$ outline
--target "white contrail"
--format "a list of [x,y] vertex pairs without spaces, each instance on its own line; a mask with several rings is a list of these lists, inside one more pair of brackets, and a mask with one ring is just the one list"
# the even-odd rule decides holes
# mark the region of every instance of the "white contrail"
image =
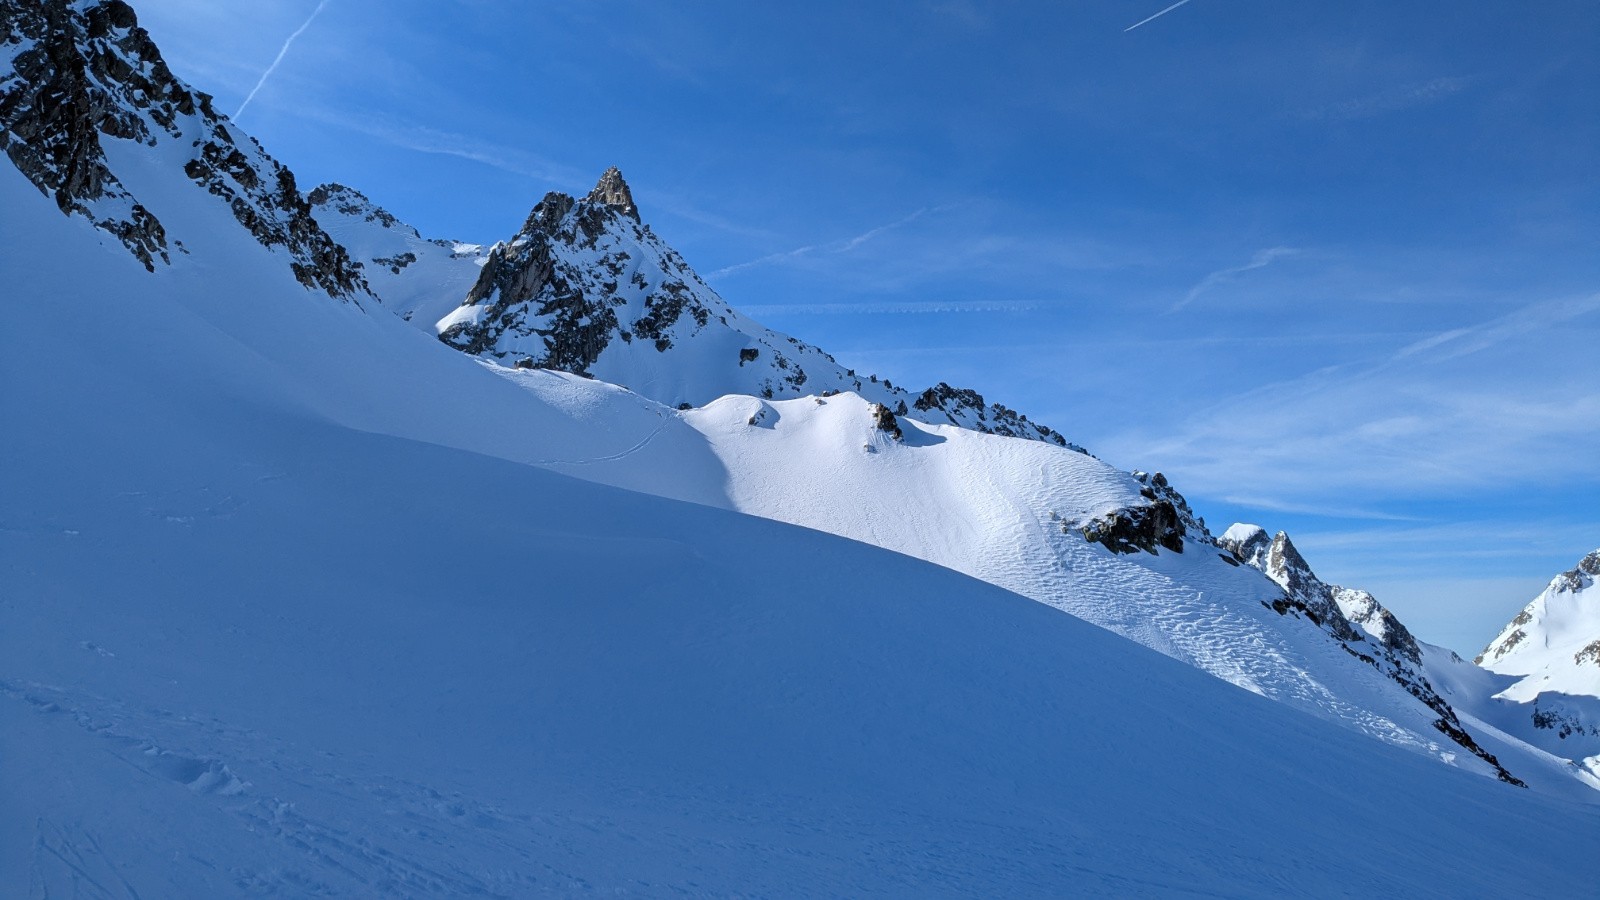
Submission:
[[284,58],[291,45],[312,23],[328,4],[331,0],[322,0],[311,14],[286,40],[272,62],[262,74],[256,84],[233,115],[232,119],[237,121],[244,111]]
[[1179,1],[1151,16],[1123,30],[1125,33],[1131,31],[1160,17],[1190,2],[1190,0],[1177,0]]

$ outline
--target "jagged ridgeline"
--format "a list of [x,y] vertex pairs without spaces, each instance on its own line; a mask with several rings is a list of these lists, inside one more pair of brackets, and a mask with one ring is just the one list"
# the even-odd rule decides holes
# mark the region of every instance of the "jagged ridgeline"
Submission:
[[284,252],[297,280],[339,299],[353,300],[368,292],[358,266],[317,224],[291,173],[213,109],[212,98],[176,80],[130,7],[119,0],[68,3],[45,0],[0,0],[0,140],[14,165],[65,213],[80,215],[121,242],[148,269],[171,263],[173,251],[183,251],[182,236],[170,234],[148,207],[121,182],[108,159],[106,140],[125,141],[152,148],[160,144],[185,148],[185,176],[228,205],[234,216],[263,246]]

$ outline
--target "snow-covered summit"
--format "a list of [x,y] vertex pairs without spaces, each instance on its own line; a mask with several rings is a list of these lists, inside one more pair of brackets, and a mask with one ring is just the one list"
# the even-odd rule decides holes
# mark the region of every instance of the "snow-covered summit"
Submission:
[[1474,661],[1486,669],[1517,679],[1495,696],[1499,700],[1524,706],[1537,733],[1529,739],[1572,759],[1592,758],[1591,767],[1600,773],[1600,549],[1585,555],[1574,567],[1555,576],[1543,592],[1526,605]]
[[1572,675],[1561,680],[1564,686],[1600,697],[1600,589],[1596,589],[1596,579],[1600,574],[1600,549],[1583,557],[1572,569],[1556,575],[1543,592],[1532,600],[1474,660],[1489,669],[1507,674],[1529,675],[1539,671],[1548,674],[1551,667],[1572,670]]

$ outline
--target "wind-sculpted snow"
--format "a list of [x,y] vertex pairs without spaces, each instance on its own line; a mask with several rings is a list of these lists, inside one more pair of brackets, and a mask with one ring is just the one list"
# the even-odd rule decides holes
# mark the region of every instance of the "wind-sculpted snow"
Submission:
[[[82,315],[74,358],[16,328],[0,335],[7,501],[0,511],[0,759],[0,871],[19,894],[59,897],[684,895],[1126,896],[1131,894],[1545,896],[1600,879],[1600,817],[1592,810],[1453,771],[1253,696],[1033,601],[908,557],[813,531],[562,477],[527,463],[616,474],[654,459],[689,493],[754,490],[747,480],[690,455],[697,432],[675,411],[580,377],[526,370],[506,378],[398,322],[312,296],[222,209],[176,202],[155,211],[206,236],[191,251],[231,277],[225,302],[210,270],[181,265],[154,279],[129,254],[95,252],[93,225],[61,215],[17,173],[0,171],[0,271],[21,296],[69,297]],[[734,399],[689,416],[769,434],[747,420],[765,402],[775,430],[897,467],[944,447],[941,465],[974,485],[1016,452],[1065,481],[1029,499],[1065,521],[1144,499],[1138,482],[1075,452],[901,420],[902,442],[876,427],[864,401],[842,395],[823,402]],[[1044,514],[1036,519],[1100,593],[1158,584],[1206,548],[1118,557]],[[1215,590],[1266,580],[1219,561]],[[81,261],[64,271],[39,263],[40,241]],[[970,522],[988,553],[1006,551]]]

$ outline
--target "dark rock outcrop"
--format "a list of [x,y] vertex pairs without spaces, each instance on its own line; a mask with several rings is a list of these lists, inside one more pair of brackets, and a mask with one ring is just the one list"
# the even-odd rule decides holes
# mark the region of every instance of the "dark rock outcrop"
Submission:
[[[1078,526],[1078,531],[1087,540],[1100,543],[1116,553],[1131,553],[1141,550],[1153,554],[1162,548],[1178,553],[1184,552],[1185,539],[1191,539],[1207,545],[1213,542],[1203,520],[1195,515],[1184,497],[1173,488],[1162,473],[1131,472],[1140,485],[1140,494],[1145,503],[1116,510]],[[1064,530],[1070,531],[1073,526],[1063,525]]]
[[1159,499],[1149,505],[1124,508],[1091,520],[1080,527],[1080,532],[1086,540],[1101,544],[1116,553],[1132,553],[1141,551],[1156,554],[1158,546],[1179,553],[1183,552],[1184,527],[1172,503]]
[[1029,421],[1026,415],[1015,412],[1000,404],[989,405],[978,392],[968,389],[956,388],[942,382],[927,389],[915,399],[913,406],[919,411],[940,413],[951,423],[988,433],[1046,441],[1060,446],[1087,453],[1083,448],[1066,440],[1062,435],[1047,427]]
[[301,284],[349,301],[368,293],[357,265],[317,224],[292,175],[216,113],[208,96],[191,90],[172,74],[128,5],[118,0],[67,4],[50,0],[0,0],[0,43],[12,51],[12,72],[0,74],[0,131],[6,154],[21,172],[65,213],[82,217],[115,237],[150,271],[158,261],[170,264],[167,231],[152,213],[129,192],[110,167],[104,141],[125,140],[151,147],[164,143],[186,148],[191,154],[183,172],[226,204],[233,215],[263,246],[286,249],[291,269]]
[[878,430],[887,434],[897,441],[903,440],[904,436],[894,413],[888,407],[878,403],[872,403],[869,407],[869,413],[872,417],[874,426]]
[[0,0],[0,45],[23,45],[13,58],[13,70],[0,78],[0,137],[10,161],[65,214],[80,216],[117,238],[150,272],[157,261],[170,262],[166,232],[154,215],[130,195],[109,167],[100,136],[154,143],[144,118],[129,108],[127,93],[139,92],[150,102],[193,114],[196,97],[173,80],[128,5],[109,1],[80,12],[62,3],[33,0]]

